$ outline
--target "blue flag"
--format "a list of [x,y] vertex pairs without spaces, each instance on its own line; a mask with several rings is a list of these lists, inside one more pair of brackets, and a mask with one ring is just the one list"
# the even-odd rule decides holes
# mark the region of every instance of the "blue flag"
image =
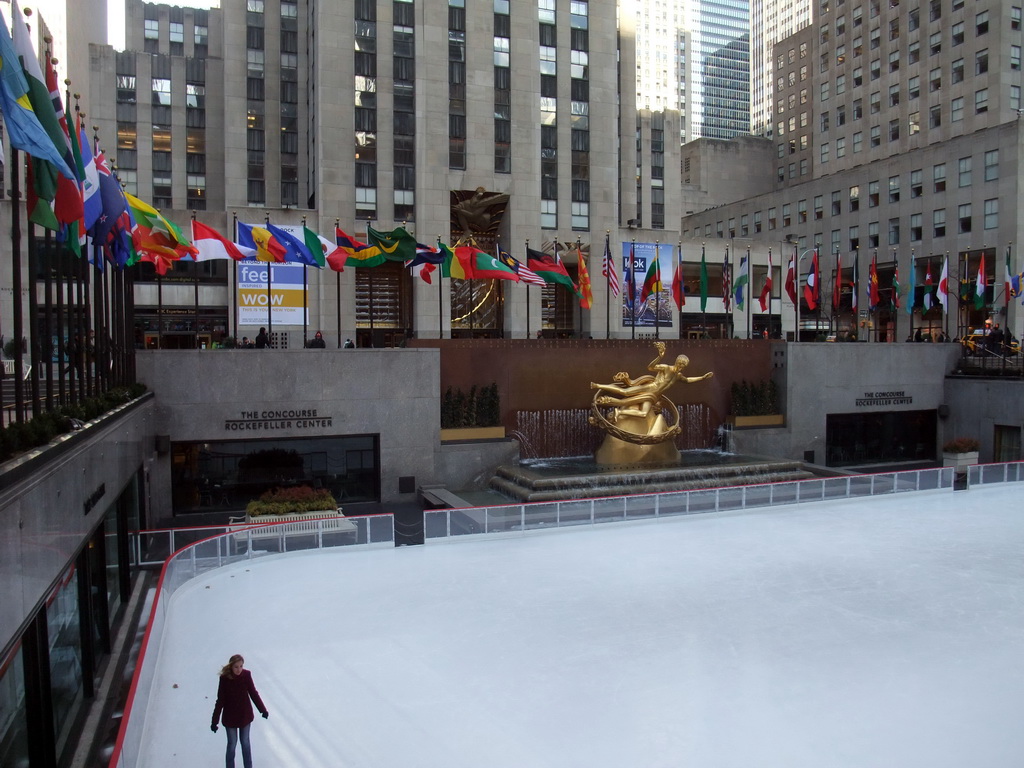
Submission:
[[6,22],[0,14],[0,105],[11,145],[33,157],[45,160],[54,165],[65,178],[78,181],[62,155],[41,124],[28,98],[28,84],[13,45]]

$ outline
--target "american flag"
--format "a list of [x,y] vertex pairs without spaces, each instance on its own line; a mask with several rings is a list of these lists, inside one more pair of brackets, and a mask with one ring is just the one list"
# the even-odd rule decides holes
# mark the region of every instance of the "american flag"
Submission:
[[606,234],[606,239],[601,272],[606,279],[610,292],[613,297],[618,297],[620,293],[620,283],[615,264],[610,252],[609,236]]

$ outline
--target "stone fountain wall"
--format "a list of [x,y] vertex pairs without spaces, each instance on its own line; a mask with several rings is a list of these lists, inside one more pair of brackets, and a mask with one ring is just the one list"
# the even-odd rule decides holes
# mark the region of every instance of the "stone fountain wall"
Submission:
[[[623,340],[507,340],[493,339],[439,340],[417,339],[410,345],[441,349],[441,392],[450,386],[467,392],[473,386],[498,385],[503,423],[509,435],[520,440],[523,457],[579,456],[592,453],[604,435],[586,421],[593,394],[589,382],[609,383],[616,372],[625,370],[635,377],[645,372],[656,353],[651,339]],[[666,339],[666,362],[683,353],[691,359],[687,374],[694,376],[713,370],[714,378],[695,384],[678,384],[666,393],[679,408],[684,432],[676,443],[681,449],[714,447],[729,409],[731,385],[735,380],[759,381],[773,376],[773,342],[758,340],[690,340]]]
[[[588,423],[589,408],[518,411],[514,414],[515,425],[507,434],[520,442],[520,458],[545,458],[592,455],[603,440],[605,433]],[[704,403],[688,403],[677,407],[679,412],[679,422],[682,432],[676,439],[676,447],[683,450],[715,447],[719,439],[718,422],[714,419],[711,409]]]

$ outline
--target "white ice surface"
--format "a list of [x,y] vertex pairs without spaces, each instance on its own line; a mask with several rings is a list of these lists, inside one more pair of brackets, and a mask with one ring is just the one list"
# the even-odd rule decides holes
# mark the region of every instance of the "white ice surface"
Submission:
[[209,731],[219,668],[233,652],[243,654],[272,717],[255,722],[252,735],[256,768],[279,766],[375,768],[729,768],[1008,768],[1024,765],[1024,523],[1020,484],[961,492],[943,491],[571,529],[386,550],[340,551],[265,557],[198,579],[175,596],[156,671],[143,766],[222,766],[225,735]]

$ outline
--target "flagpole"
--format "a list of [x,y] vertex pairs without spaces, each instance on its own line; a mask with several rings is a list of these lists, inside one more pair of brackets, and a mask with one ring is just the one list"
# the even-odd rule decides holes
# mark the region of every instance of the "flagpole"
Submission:
[[[341,331],[341,299],[340,276],[340,271],[335,271],[336,279],[336,312],[337,334],[337,348],[342,348]],[[337,231],[340,227],[340,218],[336,218],[335,227],[336,225],[336,235],[335,242],[337,242]]]
[[[233,314],[232,321],[234,332],[235,345],[238,349],[240,342],[238,335],[238,306],[237,302],[238,296],[238,268],[236,263],[231,266],[232,272],[232,296],[228,304]],[[233,242],[238,243],[238,230],[237,211],[233,211]]]
[[[768,297],[768,315],[766,323],[766,338],[770,339],[772,335],[771,331],[772,325],[772,318],[773,286],[770,282],[769,286]],[[772,250],[770,246],[768,252],[769,258],[768,265],[767,280],[772,281]]]
[[[943,312],[944,316],[943,325],[943,329],[948,341],[949,338],[948,329],[949,313],[948,309],[949,301],[949,294],[948,287],[949,283],[948,266],[948,249],[945,253],[944,263],[944,270],[946,273],[946,293],[945,291],[946,300],[943,305]],[[940,290],[941,288],[941,277],[940,279]]]
[[794,245],[793,261],[794,283],[794,291],[796,296],[795,305],[795,320],[794,343],[799,342],[800,324],[800,315],[802,292],[800,284],[799,255],[799,239]]
[[[53,410],[55,406],[53,401],[54,393],[53,360],[55,350],[52,343],[54,332],[52,325],[53,315],[53,291],[54,241],[48,229],[44,234],[44,308],[42,337],[44,342],[42,351],[45,358],[44,365],[46,373],[45,377],[46,393],[46,410]],[[66,237],[70,236],[70,229],[66,229]]]
[[[579,329],[579,338],[583,339],[583,314],[582,297],[577,297]],[[583,258],[581,251],[581,242],[578,236],[576,241],[577,251],[577,257],[578,261],[577,268],[577,283],[579,284],[580,280],[580,276],[583,268],[580,264]]]
[[[530,284],[528,281],[526,284],[526,338],[530,339]],[[527,268],[529,268],[529,240],[525,239],[526,257]]]
[[37,244],[33,223],[29,220],[27,224],[28,246],[28,265],[29,330],[28,337],[31,341],[28,351],[31,368],[31,372],[29,376],[29,384],[31,403],[31,410],[33,418],[40,415],[41,409],[39,382],[39,361],[40,333],[38,327],[38,304],[36,275],[38,271],[38,259]]
[[21,230],[20,213],[20,192],[19,151],[11,145],[11,217],[12,273],[14,356],[15,365],[14,382],[15,418],[19,423],[24,421],[24,385],[21,373],[23,369],[23,355],[22,340],[24,336],[22,286]]
[[607,262],[604,266],[606,281],[606,339],[610,338],[610,310],[612,298],[611,285],[611,267],[610,236],[610,230],[606,230],[606,244],[605,251]]
[[[438,271],[438,302],[439,324],[439,340],[443,339],[443,292],[442,288],[443,278],[443,265]],[[438,235],[437,240],[438,247],[440,250],[441,240]]]
[[[658,339],[662,338],[662,307],[662,292],[654,291],[654,338]],[[662,255],[657,241],[655,239],[654,244],[654,275],[655,285],[659,287],[662,285]]]
[[752,278],[751,249],[748,244],[746,251],[747,284],[746,289],[747,294],[746,299],[746,322],[747,338],[749,341],[752,337],[752,310],[751,306],[752,302]]
[[916,260],[914,250],[912,248],[910,263],[910,289],[908,300],[909,305],[908,312],[910,320],[910,325],[908,335],[908,339],[913,339],[914,329],[914,314],[913,310],[916,302],[914,296],[916,281]]
[[630,263],[630,279],[629,283],[631,299],[630,303],[631,325],[631,340],[635,340],[636,302],[635,271],[635,237],[631,240]]
[[[267,271],[268,275],[267,285],[268,311],[268,347],[270,347],[270,342],[273,332],[273,323],[272,312],[273,308],[272,297],[272,277],[273,261],[267,261],[268,267]],[[269,210],[265,214],[265,222],[268,226],[270,222]]]
[[[308,294],[307,271],[307,266],[304,262],[303,267],[303,347],[307,346],[308,342]],[[307,217],[304,214],[301,221],[305,230]]]
[[[194,260],[193,261],[194,306],[195,319],[194,324],[194,345],[196,350],[200,349],[199,332],[199,262]],[[191,214],[191,220],[193,223],[197,220],[194,210]],[[193,237],[194,235],[194,227],[193,229]]]
[[702,336],[707,334],[706,305],[706,296],[708,287],[706,284],[706,244],[702,242],[702,253],[700,282],[701,286],[701,302],[702,324]]
[[[682,306],[684,299],[685,286],[683,281],[682,266],[681,239],[677,241],[677,268],[679,271],[679,280],[680,302],[678,306],[678,320],[679,324],[678,333],[678,337],[682,340],[683,334],[683,327]],[[673,277],[673,283],[676,281]]]

